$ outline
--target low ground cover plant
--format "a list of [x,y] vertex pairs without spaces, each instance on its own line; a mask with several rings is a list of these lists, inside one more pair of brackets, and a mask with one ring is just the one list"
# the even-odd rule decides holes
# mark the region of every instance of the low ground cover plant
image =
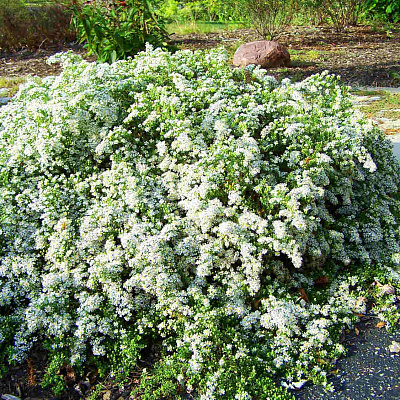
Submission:
[[[399,197],[400,167],[382,133],[352,108],[347,89],[338,85],[338,79],[325,73],[292,85],[287,79],[279,83],[260,68],[230,69],[223,48],[205,52],[180,51],[173,54],[149,47],[134,58],[107,64],[90,63],[71,53],[58,54],[49,61],[63,63],[61,76],[30,80],[22,86],[12,102],[0,109],[0,214],[1,218],[0,311],[1,363],[22,362],[38,341],[48,350],[50,363],[44,384],[51,385],[56,393],[63,390],[63,378],[56,373],[63,367],[73,368],[79,375],[95,365],[102,379],[119,381],[140,370],[142,378],[134,394],[143,399],[171,398],[186,391],[202,399],[290,398],[285,388],[298,388],[308,380],[330,387],[326,378],[334,361],[346,351],[338,340],[344,328],[351,326],[366,309],[367,298],[375,298],[376,311],[390,328],[397,323],[395,295],[378,291],[378,285],[399,286]],[[141,362],[152,359],[153,368]]]

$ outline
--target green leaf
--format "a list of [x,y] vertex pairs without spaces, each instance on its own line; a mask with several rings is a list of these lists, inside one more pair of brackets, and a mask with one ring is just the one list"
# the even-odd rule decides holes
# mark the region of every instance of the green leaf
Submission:
[[100,26],[95,23],[93,26],[93,28],[98,39],[100,42],[103,38],[103,32]]
[[122,38],[118,32],[117,31],[114,35],[114,38],[117,44],[122,51],[123,54],[125,51],[125,42],[123,38]]
[[82,22],[85,33],[86,39],[90,45],[91,42],[92,43],[92,33],[90,22],[91,21],[87,19],[83,19]]
[[114,50],[112,51],[110,57],[111,55],[111,61],[112,63],[116,61],[117,59],[117,52]]
[[135,19],[139,13],[139,11],[136,7],[132,7],[129,12],[128,16],[131,21]]

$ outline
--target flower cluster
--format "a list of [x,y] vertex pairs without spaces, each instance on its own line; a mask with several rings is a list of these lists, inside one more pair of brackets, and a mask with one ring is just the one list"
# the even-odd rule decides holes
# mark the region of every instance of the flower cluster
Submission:
[[[324,267],[332,277],[336,270],[351,271],[352,265],[377,265],[393,279],[398,278],[399,230],[399,200],[400,166],[394,158],[390,143],[379,130],[352,110],[346,88],[339,86],[336,77],[323,73],[294,84],[276,81],[259,68],[229,69],[225,51],[169,53],[149,47],[135,58],[108,64],[89,63],[70,53],[57,55],[50,61],[63,63],[61,76],[32,80],[25,84],[12,102],[0,109],[0,208],[1,212],[0,327],[10,315],[18,321],[13,334],[13,359],[23,361],[34,341],[45,338],[54,348],[69,352],[70,364],[83,364],[90,355],[105,357],[114,343],[129,343],[132,332],[144,339],[150,334],[164,342],[167,357],[179,350],[186,358],[180,381],[200,382],[195,376],[208,370],[203,399],[236,390],[231,398],[252,398],[245,386],[224,387],[230,360],[240,363],[247,372],[252,364],[272,373],[280,370],[289,386],[306,379],[321,379],[318,359],[336,359],[344,350],[334,342],[341,328],[354,322],[354,312],[366,312],[357,300],[362,294],[354,278],[338,279],[308,302],[300,297],[297,289],[314,290],[314,280]],[[227,326],[235,333],[224,337]],[[221,346],[219,336],[229,342]],[[204,368],[212,361],[213,369]]]

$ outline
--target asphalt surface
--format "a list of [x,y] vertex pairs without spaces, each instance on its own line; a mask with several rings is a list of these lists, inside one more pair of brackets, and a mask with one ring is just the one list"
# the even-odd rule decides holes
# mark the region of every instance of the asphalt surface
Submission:
[[393,145],[393,153],[400,161],[400,134],[395,134],[397,135],[391,135],[389,138],[391,141]]
[[302,389],[290,392],[299,400],[312,400],[316,399],[339,400],[380,399],[390,400],[400,399],[400,353],[389,352],[389,347],[393,341],[400,342],[400,331],[398,326],[395,332],[389,332],[384,328],[377,328],[378,319],[362,318],[361,322],[357,324],[358,336],[355,329],[346,335],[342,343],[347,349],[347,355],[338,361],[334,369],[336,373],[328,375],[328,381],[333,383],[336,392],[330,393],[324,392],[323,388],[307,383]]

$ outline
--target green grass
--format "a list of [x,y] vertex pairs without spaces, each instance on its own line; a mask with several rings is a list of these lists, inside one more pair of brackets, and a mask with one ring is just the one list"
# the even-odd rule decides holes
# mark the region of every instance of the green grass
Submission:
[[315,65],[319,61],[324,61],[328,59],[332,51],[319,50],[315,49],[305,50],[294,50],[290,49],[289,51],[291,58],[291,62],[292,66],[296,67],[302,67],[311,65]]
[[167,30],[170,34],[174,33],[179,35],[192,34],[190,33],[203,34],[226,31],[231,31],[237,29],[243,28],[243,24],[234,22],[228,22],[224,23],[220,22],[194,21],[183,21],[181,22],[177,21],[171,23],[167,25]]
[[382,95],[382,93],[381,91],[369,90],[350,90],[351,94],[358,96],[378,96]]
[[[365,90],[356,90],[350,92],[354,95],[361,96],[379,96],[381,99],[370,102],[365,105],[361,104],[357,107],[367,116],[365,117],[379,120],[379,118],[386,118],[392,120],[400,120],[400,93],[393,94],[385,91]],[[393,129],[391,128],[383,128],[385,134],[390,135],[396,134],[400,133],[398,128]]]
[[[372,118],[377,117],[379,112],[382,110],[388,110],[383,113],[379,114],[380,116],[384,116],[385,118],[396,119],[400,118],[400,115],[398,109],[400,109],[400,94],[392,94],[388,92],[383,91],[379,92],[363,92],[366,93],[373,93],[372,95],[378,95],[381,97],[380,100],[375,101],[361,107],[361,111],[366,114],[367,117]],[[372,94],[360,94],[363,95],[370,95]]]
[[0,92],[0,97],[10,97],[14,96],[17,92],[19,88],[20,84],[24,83],[26,81],[26,77],[0,77],[0,88],[5,88],[8,90],[1,93]]

